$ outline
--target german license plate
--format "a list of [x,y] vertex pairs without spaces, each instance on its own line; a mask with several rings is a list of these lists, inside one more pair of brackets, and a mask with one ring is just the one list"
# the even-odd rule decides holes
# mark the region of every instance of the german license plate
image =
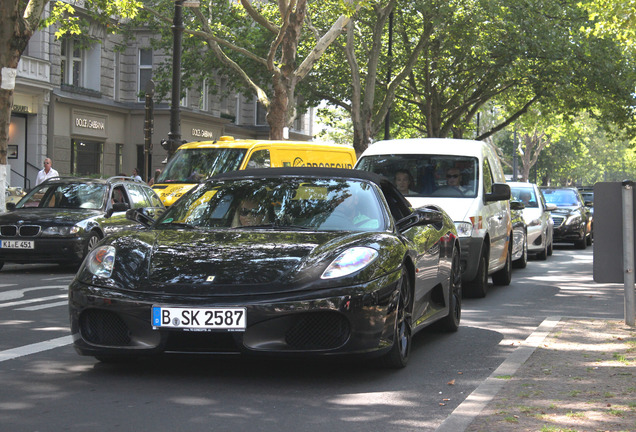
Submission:
[[194,308],[174,307],[152,306],[152,323],[153,329],[164,328],[169,328],[187,330],[198,330],[211,331],[215,330],[228,331],[244,331],[246,327],[246,308],[242,307],[210,308]]
[[16,240],[2,240],[1,243],[1,248],[6,249],[34,249],[34,242],[32,241]]

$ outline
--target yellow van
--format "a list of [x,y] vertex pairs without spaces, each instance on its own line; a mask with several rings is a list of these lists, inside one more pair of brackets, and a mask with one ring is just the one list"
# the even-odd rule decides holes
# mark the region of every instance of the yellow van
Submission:
[[182,144],[169,161],[157,181],[152,187],[158,194],[165,206],[170,206],[180,197],[197,184],[212,176],[223,172],[256,168],[275,167],[318,167],[353,168],[356,161],[355,151],[350,147],[301,141],[236,140],[229,136],[222,136],[216,141],[194,142]]

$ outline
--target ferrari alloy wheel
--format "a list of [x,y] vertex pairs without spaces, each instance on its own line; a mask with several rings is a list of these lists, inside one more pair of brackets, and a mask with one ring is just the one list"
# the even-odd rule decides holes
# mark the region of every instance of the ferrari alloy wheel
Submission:
[[444,331],[453,332],[458,330],[460,323],[461,315],[462,293],[462,286],[460,262],[460,258],[459,251],[455,248],[453,252],[452,262],[449,280],[449,295],[448,299],[449,309],[448,315],[443,318],[439,321],[439,328]]
[[413,301],[413,295],[409,278],[405,270],[403,268],[401,278],[399,282],[399,295],[397,309],[397,315],[395,329],[394,342],[392,348],[383,358],[384,364],[388,367],[397,369],[405,367],[408,362],[411,346],[411,340],[412,336],[411,329],[411,325]]

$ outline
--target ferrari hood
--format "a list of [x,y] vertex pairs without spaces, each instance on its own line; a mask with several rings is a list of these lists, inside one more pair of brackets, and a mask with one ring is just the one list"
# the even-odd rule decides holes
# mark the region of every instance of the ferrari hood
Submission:
[[264,294],[293,289],[312,283],[320,283],[320,276],[327,266],[347,247],[359,244],[362,239],[368,242],[369,233],[348,234],[340,232],[322,232],[316,233],[261,230],[227,230],[211,232],[180,230],[158,230],[153,232],[119,237],[118,259],[122,262],[117,278],[126,285],[134,285],[145,291],[199,295],[232,295],[254,293]]

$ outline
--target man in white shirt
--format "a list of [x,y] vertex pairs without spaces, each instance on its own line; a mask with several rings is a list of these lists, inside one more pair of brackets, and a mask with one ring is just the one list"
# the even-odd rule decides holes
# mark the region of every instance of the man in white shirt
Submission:
[[38,172],[36,180],[36,186],[44,181],[49,178],[58,177],[59,173],[54,169],[52,167],[52,162],[50,158],[45,158],[43,164],[44,168]]

